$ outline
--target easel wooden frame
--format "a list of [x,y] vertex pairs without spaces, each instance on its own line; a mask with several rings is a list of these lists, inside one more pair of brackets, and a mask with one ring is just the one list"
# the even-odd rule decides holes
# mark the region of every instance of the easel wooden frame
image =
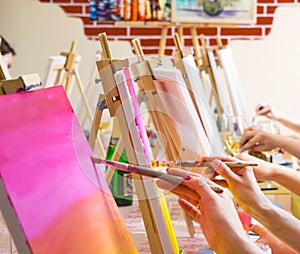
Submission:
[[15,78],[13,79],[10,74],[4,61],[3,57],[0,52],[0,95],[10,94],[22,91],[36,89],[42,86],[42,82],[41,79],[37,73],[35,73],[24,75],[19,76],[21,77]]
[[[170,218],[164,205],[165,202],[162,196],[158,197],[156,188],[151,180],[136,174],[133,174],[133,178],[137,195],[138,195],[139,203],[152,253],[180,253],[177,241],[174,235],[172,226],[169,224]],[[128,60],[122,60],[118,61],[112,60],[108,44],[105,33],[99,34],[99,38],[103,50],[104,56],[104,60],[97,61],[97,65],[105,94],[107,106],[111,116],[117,117],[120,127],[123,147],[126,151],[127,157],[129,162],[135,164],[145,164],[146,162],[145,158],[138,157],[135,152],[134,144],[138,139],[132,136],[130,128],[126,123],[126,112],[124,112],[120,94],[119,93],[114,75],[117,71],[129,65]]]
[[[192,60],[193,53],[191,49],[184,49],[178,33],[174,33],[174,42],[176,46],[177,50],[173,54],[175,65],[181,72],[184,80],[188,89],[199,118],[206,133],[210,142],[213,153],[219,155],[223,153],[222,142],[220,138],[216,123],[213,114],[212,110],[209,105],[204,89],[199,73],[193,73],[193,70],[198,70],[195,61]],[[189,68],[186,67],[185,62],[190,62]],[[194,75],[198,75],[193,80]],[[193,61],[188,61],[189,59]]]
[[[72,77],[75,77],[75,82],[78,88],[84,104],[83,104],[87,114],[87,116],[92,125],[93,121],[93,118],[92,111],[88,103],[88,99],[87,98],[76,67],[75,66],[75,62],[78,54],[75,51],[77,42],[76,41],[72,41],[71,46],[69,51],[62,51],[61,54],[62,56],[66,57],[65,64],[62,66],[55,66],[54,69],[57,73],[56,78],[54,84],[54,86],[59,85],[61,77],[62,72],[64,71],[64,75],[63,79],[61,83],[63,86],[65,90],[67,95],[70,96]],[[101,157],[105,156],[105,150],[99,137],[97,132],[97,136],[95,136],[95,139],[91,147],[94,149],[95,143],[98,151]],[[99,128],[99,124],[97,127]]]
[[[135,73],[135,75],[138,79],[137,83],[139,86],[139,94],[144,93],[147,97],[146,106],[149,111],[151,120],[155,127],[155,129],[164,134],[164,138],[166,139],[166,153],[167,159],[172,160],[179,160],[182,155],[181,152],[181,139],[177,136],[177,132],[173,124],[169,118],[159,112],[167,112],[164,108],[163,104],[157,94],[156,88],[154,82],[154,78],[152,70],[152,66],[155,66],[155,62],[150,62],[146,60],[140,44],[139,40],[135,39],[132,41],[135,50],[138,57],[139,62],[132,65],[132,68]],[[188,214],[184,213],[186,225],[190,236],[195,236],[195,229],[192,220]]]
[[161,32],[160,37],[158,54],[159,58],[162,58],[164,55],[167,42],[167,36],[169,28],[174,24],[170,22],[162,22],[156,21],[158,22],[152,21],[154,22],[135,21],[119,21],[121,22],[116,22],[117,25],[136,26],[160,26],[161,28]]

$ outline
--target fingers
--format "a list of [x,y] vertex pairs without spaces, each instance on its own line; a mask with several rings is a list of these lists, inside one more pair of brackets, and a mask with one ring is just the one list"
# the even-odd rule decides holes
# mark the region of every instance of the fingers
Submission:
[[157,180],[159,181],[156,181],[157,186],[160,188],[170,191],[176,195],[180,196],[179,197],[187,199],[190,202],[196,205],[199,201],[200,199],[200,195],[199,197],[198,193],[186,186],[182,185],[176,185],[166,181],[162,180]]
[[256,114],[259,115],[265,115],[271,112],[271,108],[270,105],[263,105],[259,104],[256,108]]
[[218,197],[218,195],[222,194],[226,192],[226,189],[223,189],[223,188],[212,181],[201,175],[188,175],[188,176],[184,178],[184,184],[190,188],[196,191],[201,198],[201,200],[204,204],[206,201],[210,201]]
[[179,168],[167,168],[166,172],[169,174],[170,174],[183,177],[183,178],[191,173],[191,169],[190,171],[181,169]]
[[187,201],[188,200],[183,199],[179,199],[178,201],[183,210],[187,212],[195,221],[199,222],[200,220],[201,214],[199,210],[200,209],[198,209],[192,204]]
[[249,150],[258,151],[262,151],[265,147],[264,148],[264,143],[263,141],[266,137],[265,133],[255,130],[246,130],[240,140],[240,152],[243,152]]
[[222,180],[213,179],[212,181],[224,188],[228,188],[228,185],[226,181],[222,179]]
[[238,178],[238,174],[237,176],[230,168],[225,165],[222,161],[214,160],[212,164],[212,165],[218,174],[220,175],[228,181],[236,180],[237,182]]
[[261,236],[264,236],[265,235],[267,231],[266,230],[263,226],[256,224],[252,224],[254,225],[250,225],[249,229],[253,232]]
[[240,147],[242,147],[248,144],[249,141],[255,136],[256,132],[255,130],[251,128],[251,130],[249,127],[247,130],[246,128],[241,138],[240,139]]

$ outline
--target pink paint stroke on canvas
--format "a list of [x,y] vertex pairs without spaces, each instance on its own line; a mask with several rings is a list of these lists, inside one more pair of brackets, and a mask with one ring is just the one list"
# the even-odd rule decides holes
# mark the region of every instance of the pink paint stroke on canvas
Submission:
[[92,152],[62,87],[58,86],[53,88],[41,89],[36,91],[0,96],[0,112],[2,119],[0,126],[0,175],[32,253],[81,253],[138,253],[101,172],[97,170],[91,159]]

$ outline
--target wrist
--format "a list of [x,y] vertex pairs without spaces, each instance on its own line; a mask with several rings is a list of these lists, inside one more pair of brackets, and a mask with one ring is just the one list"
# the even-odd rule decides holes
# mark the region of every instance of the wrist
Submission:
[[260,222],[263,222],[268,221],[268,217],[274,212],[274,206],[270,200],[263,194],[262,195],[263,197],[254,205],[250,208],[249,215],[253,217],[255,219]]
[[249,215],[259,221],[260,220],[262,216],[264,216],[267,211],[271,211],[273,206],[272,202],[262,193],[261,191],[259,195],[256,195],[256,199],[254,200],[252,200],[251,205],[247,205],[244,209]]
[[246,235],[246,232],[244,235],[240,235],[235,237],[233,241],[232,238],[229,242],[231,243],[229,245],[228,242],[219,245],[219,249],[215,251],[217,252],[215,253],[225,254],[229,253],[234,254],[238,254],[242,253],[247,254],[255,254],[262,253],[261,249]]

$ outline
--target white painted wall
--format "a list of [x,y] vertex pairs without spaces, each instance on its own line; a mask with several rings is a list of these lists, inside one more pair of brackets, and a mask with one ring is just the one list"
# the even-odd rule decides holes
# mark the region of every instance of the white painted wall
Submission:
[[277,110],[300,120],[300,26],[300,7],[290,7],[279,7],[276,11],[272,30],[268,37],[260,41],[233,41],[228,45],[231,47],[238,72],[249,115],[255,116],[255,106],[260,102],[269,103],[274,106]]
[[[86,85],[93,77],[96,66],[96,51],[101,49],[100,42],[88,40],[84,34],[83,25],[81,19],[68,17],[60,7],[54,4],[49,4],[41,3],[37,0],[1,0],[0,9],[0,34],[4,36],[15,49],[17,53],[13,63],[12,77],[16,77],[23,74],[38,73],[45,80],[49,56],[59,55],[61,51],[69,50],[73,40],[77,41],[77,45],[76,50],[82,58],[80,63],[79,72],[83,85]],[[118,58],[124,58],[132,55],[129,42],[119,42],[110,42],[112,56]]]

